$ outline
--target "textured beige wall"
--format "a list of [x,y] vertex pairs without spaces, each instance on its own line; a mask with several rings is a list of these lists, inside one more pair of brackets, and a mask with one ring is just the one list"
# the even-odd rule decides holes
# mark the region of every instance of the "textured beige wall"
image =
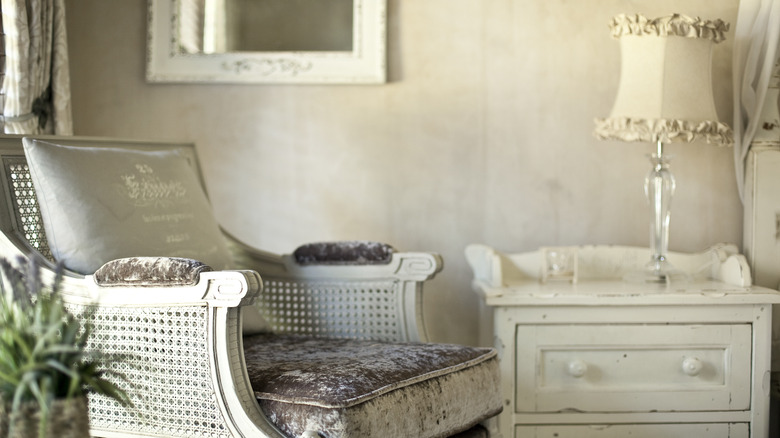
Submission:
[[[738,0],[388,0],[389,84],[368,86],[212,85],[154,85],[144,83],[146,11],[145,1],[67,0],[75,130],[76,134],[194,141],[198,145],[217,216],[228,231],[261,248],[287,253],[303,242],[340,239],[386,240],[401,249],[438,251],[445,257],[445,270],[432,284],[425,299],[430,331],[436,340],[471,343],[477,341],[478,301],[470,290],[471,273],[462,254],[468,243],[486,243],[507,251],[533,250],[541,245],[600,244],[648,245],[648,217],[641,186],[652,145],[597,141],[592,137],[593,117],[608,115],[615,95],[619,73],[619,45],[610,38],[607,23],[614,14],[641,12],[653,17],[678,12],[735,22]],[[671,250],[695,251],[717,242],[741,242],[741,204],[735,189],[731,150],[702,144],[682,144],[669,147],[679,187],[672,214]],[[715,89],[722,119],[731,120],[730,39],[715,49]]]

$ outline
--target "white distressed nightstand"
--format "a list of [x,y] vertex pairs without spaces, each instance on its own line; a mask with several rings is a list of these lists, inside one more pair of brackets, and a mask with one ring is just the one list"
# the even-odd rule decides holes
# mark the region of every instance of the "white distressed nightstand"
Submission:
[[780,292],[750,285],[750,275],[746,262],[733,246],[721,245],[699,254],[669,254],[671,262],[694,276],[688,283],[665,285],[632,284],[621,280],[622,275],[650,260],[648,249],[599,246],[578,248],[578,281],[541,281],[542,253],[503,254],[483,245],[468,246],[466,256],[475,274],[474,287],[493,311],[495,344],[500,352],[504,410],[498,421],[503,438],[664,437],[767,437],[768,429],[770,343],[772,303],[780,303]]

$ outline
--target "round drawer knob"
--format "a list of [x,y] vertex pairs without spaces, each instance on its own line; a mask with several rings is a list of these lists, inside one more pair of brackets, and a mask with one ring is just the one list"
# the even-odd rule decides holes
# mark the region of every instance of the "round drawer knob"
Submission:
[[689,376],[697,376],[701,372],[703,368],[703,364],[701,360],[695,357],[685,357],[682,363],[682,369],[685,374]]
[[567,368],[568,373],[573,377],[578,378],[582,377],[586,374],[588,367],[587,363],[580,359],[576,359],[569,362]]

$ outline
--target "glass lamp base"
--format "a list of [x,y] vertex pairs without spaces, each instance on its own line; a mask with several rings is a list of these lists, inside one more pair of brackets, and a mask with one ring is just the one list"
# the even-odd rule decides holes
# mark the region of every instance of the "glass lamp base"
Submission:
[[666,260],[658,261],[653,260],[647,264],[641,269],[627,273],[623,276],[623,280],[632,283],[665,285],[685,283],[690,282],[690,276],[686,273],[677,269]]

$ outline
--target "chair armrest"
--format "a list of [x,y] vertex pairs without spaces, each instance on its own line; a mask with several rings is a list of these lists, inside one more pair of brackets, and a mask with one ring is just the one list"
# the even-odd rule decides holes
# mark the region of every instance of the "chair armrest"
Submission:
[[234,260],[241,269],[253,269],[260,273],[265,285],[257,306],[274,332],[305,334],[315,336],[344,337],[399,341],[427,341],[422,305],[423,282],[433,278],[444,266],[439,254],[419,252],[391,252],[389,261],[382,264],[299,264],[293,255],[279,255],[256,250],[231,237],[229,241]]
[[105,264],[94,273],[94,279],[97,284],[104,287],[134,286],[143,287],[154,287],[191,286],[197,284],[202,272],[212,271],[211,267],[199,261],[185,258],[163,257],[133,257],[113,260]]
[[[427,252],[389,252],[389,259],[379,263],[375,261],[357,260],[353,262],[299,263],[294,254],[281,255],[257,249],[247,245],[229,234],[225,233],[235,262],[238,268],[258,271],[263,278],[287,278],[313,280],[339,280],[348,279],[353,280],[383,278],[393,278],[404,281],[428,281],[443,269],[443,261],[439,254]],[[338,242],[311,245],[342,245]],[[377,245],[392,248],[386,244],[378,243]]]
[[[185,260],[151,258],[117,260],[108,263],[101,272],[84,277],[66,276],[63,282],[63,292],[69,311],[93,325],[89,348],[125,357],[111,368],[126,376],[134,407],[127,411],[108,398],[98,395],[90,396],[90,404],[95,410],[90,419],[91,429],[96,436],[112,436],[119,420],[123,430],[131,430],[143,436],[242,436],[281,437],[260,410],[254,397],[246,372],[242,346],[242,306],[251,305],[263,288],[260,275],[253,271],[211,271],[199,263]],[[159,418],[171,412],[190,412],[173,430],[169,422]]]
[[66,277],[63,292],[67,301],[74,303],[86,305],[97,303],[98,306],[154,306],[167,305],[171,306],[202,305],[206,304],[213,307],[233,307],[251,305],[255,303],[262,289],[262,279],[258,273],[250,270],[238,271],[213,271],[209,267],[193,260],[158,257],[151,258],[132,258],[115,260],[107,263],[94,274],[81,278]]

